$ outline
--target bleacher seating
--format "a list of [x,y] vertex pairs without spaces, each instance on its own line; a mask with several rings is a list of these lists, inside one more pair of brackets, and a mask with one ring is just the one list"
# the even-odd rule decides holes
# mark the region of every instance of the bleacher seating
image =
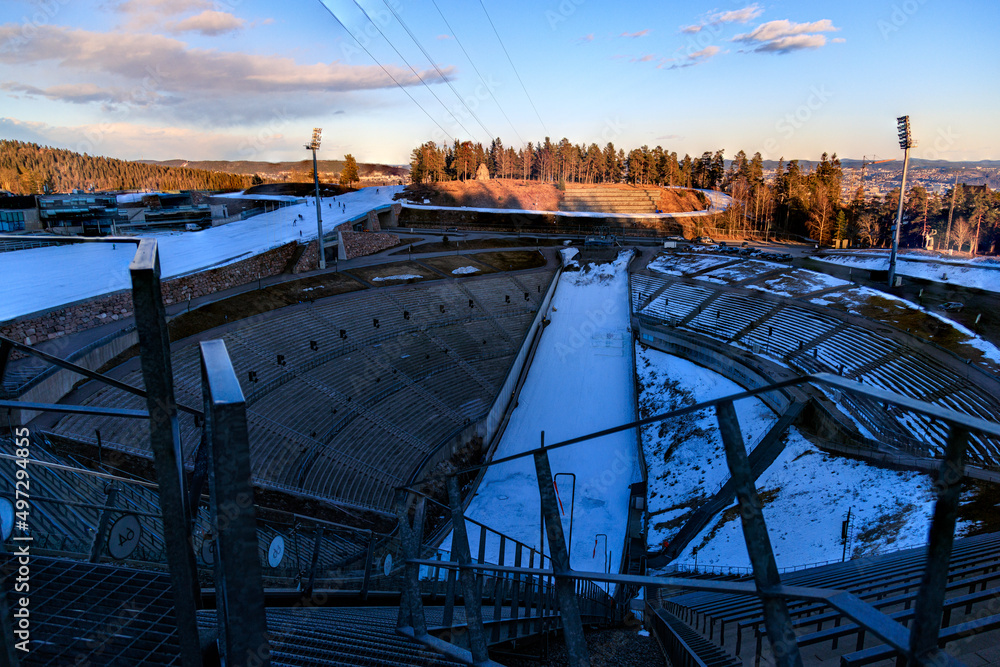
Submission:
[[[926,354],[838,317],[836,312],[803,302],[798,306],[774,297],[754,294],[748,295],[715,287],[709,281],[695,285],[667,276],[632,274],[633,308],[639,313],[697,334],[754,350],[802,373],[827,372],[989,420],[1000,414],[1000,401],[976,386],[955,376],[954,372]],[[887,442],[934,456],[942,454],[947,436],[946,427],[927,418],[899,411],[886,411],[883,406],[866,400],[843,397],[841,406],[875,436]],[[978,434],[972,436],[968,455],[970,464],[1000,466],[1000,442]]]
[[[926,548],[922,547],[782,574],[782,585],[846,590],[901,622],[911,618],[926,563]],[[663,607],[704,639],[747,664],[768,658],[770,649],[766,639],[762,606],[758,598],[710,593],[677,594],[668,591],[661,594]],[[1000,532],[956,539],[952,553],[942,626],[942,637],[954,636],[946,631],[972,619],[992,619],[993,629],[1000,626],[994,603],[1000,591]],[[848,618],[821,602],[791,600],[788,604],[799,647],[810,660],[807,664],[821,664],[817,660],[833,662],[839,656],[843,666],[868,664],[896,656],[878,638],[862,631]],[[984,646],[995,646],[995,636],[982,636],[978,642],[955,643],[958,658],[964,652],[972,653]]]
[[[389,512],[393,487],[404,482],[427,455],[466,424],[483,416],[491,405],[554,274],[542,271],[517,275],[489,275],[468,280],[360,291],[304,303],[237,323],[222,335],[248,403],[252,464],[257,484]],[[111,419],[74,415],[63,418],[51,431],[61,436],[94,443],[97,428],[106,446],[148,456],[147,424],[142,420]],[[177,346],[172,352],[176,396],[179,403],[201,407],[199,347],[194,342]],[[83,401],[88,404],[145,409],[144,399],[104,386]],[[191,416],[180,416],[186,464],[191,465],[200,434]],[[137,364],[121,379],[132,386],[143,386]]]

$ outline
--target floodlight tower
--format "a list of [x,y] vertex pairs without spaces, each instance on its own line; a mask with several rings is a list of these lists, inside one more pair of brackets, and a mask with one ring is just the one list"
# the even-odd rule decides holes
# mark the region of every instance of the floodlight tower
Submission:
[[908,170],[909,149],[916,146],[916,142],[912,137],[909,116],[902,116],[897,118],[898,135],[900,148],[904,150],[904,160],[898,209],[893,237],[888,274],[888,287],[893,287],[895,282],[896,264],[898,248],[901,232],[902,216],[905,197],[905,189]]
[[314,174],[318,236],[319,264],[320,269],[326,269],[324,244],[323,239],[323,229],[321,215],[321,208],[318,175],[317,158],[316,154],[320,146],[322,129],[314,127],[311,142],[304,147],[312,151]]

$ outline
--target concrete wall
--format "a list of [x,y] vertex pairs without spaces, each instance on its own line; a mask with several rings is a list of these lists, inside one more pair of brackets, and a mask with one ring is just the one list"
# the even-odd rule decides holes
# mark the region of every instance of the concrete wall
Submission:
[[[5,322],[0,327],[0,334],[26,344],[55,339],[132,316],[132,304],[131,289],[121,291]],[[298,244],[291,243],[255,256],[223,267],[165,281],[161,284],[164,303],[168,305],[246,284],[263,277],[281,274]]]

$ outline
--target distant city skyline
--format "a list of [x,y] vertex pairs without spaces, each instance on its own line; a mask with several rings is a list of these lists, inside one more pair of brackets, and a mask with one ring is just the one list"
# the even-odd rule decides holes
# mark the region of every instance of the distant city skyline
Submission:
[[823,151],[845,158],[902,157],[895,138],[895,116],[909,113],[919,143],[912,157],[957,161],[1000,160],[1000,128],[992,121],[1000,104],[1000,50],[992,32],[1000,22],[1000,4],[987,0],[947,3],[916,0],[819,2],[611,3],[594,0],[472,0],[303,0],[281,4],[255,0],[6,0],[0,14],[0,136],[124,159],[301,160],[313,126],[325,129],[320,158],[337,159],[350,152],[361,162],[408,163],[411,149],[426,141],[473,140],[488,144],[495,136],[514,148],[546,138],[628,148],[659,145],[682,156],[723,149],[728,159],[740,150],[770,158],[818,160]]

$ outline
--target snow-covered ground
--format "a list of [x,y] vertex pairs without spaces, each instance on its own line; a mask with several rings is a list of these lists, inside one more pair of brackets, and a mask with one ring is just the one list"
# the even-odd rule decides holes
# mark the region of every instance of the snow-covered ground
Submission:
[[829,295],[824,295],[810,299],[811,302],[820,305],[829,305],[836,304],[852,312],[858,307],[863,305],[870,299],[875,297],[895,303],[900,308],[921,312],[950,326],[966,338],[957,338],[954,345],[967,345],[981,352],[984,358],[992,363],[1000,365],[1000,350],[993,344],[966,327],[940,313],[888,293],[879,291],[863,286],[859,286]]
[[[978,258],[974,260],[956,261],[933,256],[910,254],[900,254],[897,259],[897,274],[996,292],[1000,290],[1000,262],[995,258]],[[817,260],[872,270],[888,270],[889,258],[888,252],[867,252],[859,253],[830,254]]]
[[373,282],[388,281],[400,280],[419,279],[423,278],[423,276],[412,274],[395,274],[397,275],[392,275],[375,277],[371,279]]
[[[873,467],[860,461],[831,456],[820,451],[792,427],[785,450],[756,483],[764,505],[763,510],[778,567],[787,567],[840,559],[842,554],[841,526],[850,508],[852,516],[852,546],[847,557],[856,557],[925,544],[935,499],[931,477],[916,472],[899,472]],[[714,518],[676,560],[680,564],[699,565],[746,567],[750,565],[738,512],[731,507]],[[957,529],[959,534],[969,525],[960,521]]]
[[768,280],[761,285],[749,285],[748,287],[788,297],[796,297],[804,294],[834,287],[849,286],[849,282],[821,273],[799,268],[795,268],[784,274]]
[[[702,411],[643,427],[643,443],[648,474],[648,498],[650,517],[647,542],[651,550],[658,550],[680,530],[686,517],[703,501],[712,496],[730,476],[713,409]],[[640,387],[639,405],[641,417],[651,416],[715,398],[744,391],[739,385],[710,370],[680,358],[636,344],[636,366]],[[757,398],[739,400],[735,405],[748,451],[752,450],[776,419],[774,413]]]
[[736,264],[717,269],[701,276],[699,279],[719,284],[728,284],[745,280],[774,270],[786,268],[784,265],[760,260],[748,260]]
[[701,256],[686,254],[670,254],[664,253],[649,263],[647,268],[651,271],[669,275],[685,275],[708,269],[715,266],[732,262],[731,258],[707,255]]
[[[0,321],[54,308],[67,303],[129,288],[128,266],[135,253],[135,244],[80,243],[8,252],[0,254],[0,284],[5,295],[0,302]],[[146,235],[157,237],[163,279],[176,277],[241,260],[293,241],[316,239],[315,199],[309,198],[306,203],[286,207],[248,219],[196,232],[159,232]],[[323,198],[322,212],[325,229],[331,229],[376,207],[390,204],[394,193],[401,190],[403,186],[371,188],[335,197],[347,206],[343,213],[332,198]]]
[[[494,455],[499,458],[539,447],[542,430],[548,444],[629,422],[634,419],[634,396],[628,308],[627,252],[612,264],[592,265],[562,274],[551,306],[551,323],[545,330],[514,411]],[[612,570],[618,570],[626,525],[630,484],[641,479],[634,431],[630,430],[552,451],[549,455],[552,473],[575,473],[576,481],[571,560],[574,569],[602,571],[605,561],[603,537],[594,557],[596,534],[606,534]],[[538,545],[540,536],[538,484],[531,456],[488,469],[466,515],[529,545]],[[568,538],[572,484],[567,476],[558,477],[558,493],[564,508],[563,525]],[[469,523],[469,540],[475,554],[478,543],[478,527]],[[487,553],[497,554],[497,540],[487,541]],[[506,562],[513,564],[513,549],[507,548]],[[450,549],[450,536],[442,547]]]

